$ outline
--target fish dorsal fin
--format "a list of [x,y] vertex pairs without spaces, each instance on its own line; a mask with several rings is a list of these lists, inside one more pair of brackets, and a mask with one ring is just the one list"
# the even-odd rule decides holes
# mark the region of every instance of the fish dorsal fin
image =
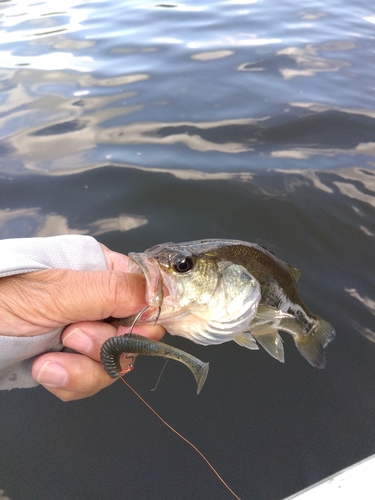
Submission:
[[302,272],[301,269],[295,267],[289,264],[288,265],[289,271],[290,271],[294,278],[297,283],[298,283],[298,281]]
[[284,362],[284,350],[282,340],[279,334],[273,330],[268,328],[265,325],[264,328],[257,328],[257,334],[253,334],[258,343],[272,356],[280,362]]
[[258,350],[259,348],[253,336],[248,332],[242,332],[235,337],[234,341],[241,346],[245,347],[252,350]]

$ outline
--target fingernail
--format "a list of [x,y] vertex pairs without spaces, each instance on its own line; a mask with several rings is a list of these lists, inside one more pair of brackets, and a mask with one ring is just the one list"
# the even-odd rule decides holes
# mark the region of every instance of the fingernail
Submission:
[[63,386],[66,382],[68,378],[68,374],[64,367],[54,362],[50,361],[46,361],[42,366],[38,374],[36,379],[38,383],[48,386],[53,387],[58,387]]
[[88,336],[80,329],[76,328],[66,336],[63,340],[63,345],[70,348],[82,353],[86,354],[91,351],[93,346],[92,339]]

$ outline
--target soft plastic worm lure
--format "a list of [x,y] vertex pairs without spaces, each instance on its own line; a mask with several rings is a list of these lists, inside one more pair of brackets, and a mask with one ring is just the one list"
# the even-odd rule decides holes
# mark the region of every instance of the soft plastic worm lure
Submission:
[[123,353],[134,354],[138,354],[150,356],[156,356],[173,359],[181,362],[187,366],[192,372],[197,382],[197,394],[199,394],[205,382],[209,368],[209,363],[205,363],[190,354],[161,342],[156,341],[136,334],[126,334],[122,336],[109,338],[102,346],[100,354],[100,359],[103,366],[106,371],[111,378],[116,378],[120,376],[124,373],[120,361],[120,355]]

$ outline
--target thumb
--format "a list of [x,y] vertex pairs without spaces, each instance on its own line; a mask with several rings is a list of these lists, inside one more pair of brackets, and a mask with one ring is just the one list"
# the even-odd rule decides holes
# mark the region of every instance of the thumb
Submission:
[[17,335],[30,335],[47,332],[57,327],[80,321],[92,321],[104,319],[112,316],[116,318],[124,317],[134,314],[146,305],[145,298],[146,286],[144,276],[140,274],[133,274],[110,270],[104,271],[79,271],[64,269],[48,269],[2,279],[3,295],[7,314],[13,316],[14,320],[8,323],[20,323]]
[[101,320],[111,316],[117,318],[125,317],[135,313],[145,306],[146,284],[144,276],[140,274],[134,274],[111,270],[90,272],[86,271],[74,271],[64,270],[61,279],[56,282],[56,292],[59,297],[58,305],[61,316],[67,315],[69,322],[85,320]]

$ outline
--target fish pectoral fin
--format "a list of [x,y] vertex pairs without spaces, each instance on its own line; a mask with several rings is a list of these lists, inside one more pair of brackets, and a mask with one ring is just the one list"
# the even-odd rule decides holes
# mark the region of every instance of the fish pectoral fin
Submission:
[[264,323],[267,322],[272,322],[278,319],[287,318],[293,318],[293,316],[292,315],[274,307],[262,304],[261,303],[258,307],[257,313],[256,315],[256,319],[259,320]]
[[258,328],[263,327],[268,325],[268,330],[273,332],[274,330],[278,329],[281,321],[286,320],[290,320],[294,321],[293,316],[279,309],[267,305],[261,304],[258,308],[256,315],[250,325],[249,329],[253,335]]
[[282,339],[278,333],[271,329],[266,327],[262,328],[258,328],[256,333],[253,332],[252,334],[256,340],[269,354],[280,362],[284,362],[284,351]]
[[252,350],[258,350],[259,348],[253,336],[248,332],[242,332],[235,337],[234,341],[241,346],[245,347]]

